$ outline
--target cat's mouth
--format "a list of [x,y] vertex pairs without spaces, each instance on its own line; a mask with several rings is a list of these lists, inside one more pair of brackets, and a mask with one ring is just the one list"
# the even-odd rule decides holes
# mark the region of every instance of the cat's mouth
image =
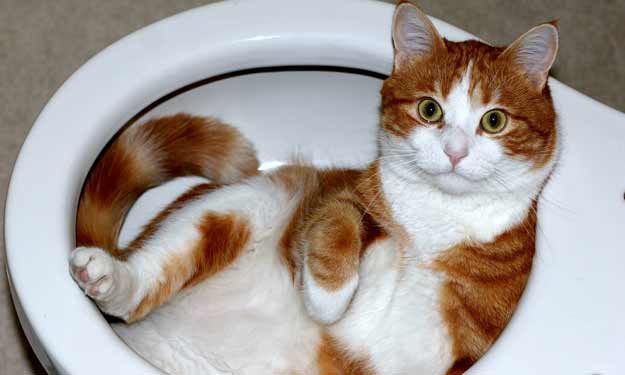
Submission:
[[478,183],[484,180],[484,177],[477,177],[466,174],[461,172],[457,170],[452,170],[452,171],[440,174],[444,178],[454,179],[455,178],[474,183]]
[[442,171],[429,171],[425,168],[417,168],[420,170],[417,173],[421,180],[425,180],[434,187],[447,193],[454,194],[461,194],[479,191],[484,188],[485,184],[489,185],[487,180],[489,179],[490,175],[484,176],[476,176],[457,169]]
[[469,192],[475,190],[475,185],[480,181],[475,181],[461,174],[456,171],[451,171],[433,176],[433,182],[439,189],[448,193],[459,194]]
[[392,170],[396,170],[399,174],[404,176],[411,180],[415,179],[418,181],[425,182],[442,191],[454,194],[458,194],[476,191],[489,176],[476,176],[466,172],[461,168],[447,168],[440,166],[440,169],[432,166],[422,165],[416,160],[412,159],[407,162],[401,163],[388,163]]
[[419,174],[423,173],[427,174],[430,178],[441,180],[449,181],[453,181],[457,180],[461,181],[477,183],[484,179],[481,177],[472,176],[469,174],[465,173],[457,168],[451,169],[440,170],[425,168],[416,165]]

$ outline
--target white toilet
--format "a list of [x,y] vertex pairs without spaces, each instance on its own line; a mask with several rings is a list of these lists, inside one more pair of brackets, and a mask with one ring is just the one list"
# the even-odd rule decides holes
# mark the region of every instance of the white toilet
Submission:
[[[233,0],[195,9],[164,20],[128,36],[97,55],[75,73],[55,94],[39,117],[20,152],[10,184],[6,206],[5,229],[9,279],[21,323],[39,359],[49,372],[80,374],[141,374],[160,373],[119,340],[97,309],[76,286],[68,272],[67,257],[74,244],[75,213],[82,183],[95,158],[113,135],[128,121],[181,111],[216,116],[235,125],[255,143],[265,167],[276,166],[296,152],[312,157],[316,162],[361,165],[374,156],[374,131],[378,122],[379,87],[392,65],[390,26],[394,6],[371,0],[326,0],[304,1],[282,0]],[[494,347],[468,373],[477,375],[580,374],[618,375],[625,369],[625,299],[622,289],[625,285],[625,116],[557,82],[550,80],[563,134],[564,150],[559,167],[544,192],[539,211],[538,250],[531,279],[516,315]],[[165,197],[174,194],[186,181],[146,195],[132,212],[121,239],[129,237]],[[452,40],[463,40],[472,36],[454,27],[435,20],[440,33]]]

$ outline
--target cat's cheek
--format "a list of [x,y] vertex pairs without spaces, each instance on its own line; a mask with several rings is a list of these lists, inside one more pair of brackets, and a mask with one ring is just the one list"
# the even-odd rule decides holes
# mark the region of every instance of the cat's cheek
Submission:
[[451,164],[447,158],[442,152],[442,151],[435,148],[426,148],[419,153],[417,161],[415,163],[419,170],[428,174],[428,175],[435,176],[448,173],[452,171]]
[[457,173],[464,178],[474,183],[478,183],[490,177],[495,173],[497,161],[497,158],[490,158],[475,154],[468,157],[460,163],[456,169],[456,173]]
[[457,169],[458,173],[466,178],[475,182],[488,178],[496,174],[501,174],[502,168],[506,169],[502,164],[506,158],[503,148],[495,141],[490,139],[478,138],[475,143],[469,155],[464,161],[459,164]]
[[419,128],[412,132],[408,140],[413,148],[417,150],[417,157],[415,161],[419,168],[429,174],[434,175],[451,172],[452,168],[448,158],[445,154],[442,147],[440,137],[440,133],[437,129],[431,128]]

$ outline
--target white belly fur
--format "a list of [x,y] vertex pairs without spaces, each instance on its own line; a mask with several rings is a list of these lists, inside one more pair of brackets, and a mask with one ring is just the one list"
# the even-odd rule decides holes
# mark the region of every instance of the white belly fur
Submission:
[[[449,367],[452,357],[452,347],[451,340],[443,323],[438,299],[442,278],[431,271],[421,268],[419,260],[402,257],[395,241],[388,239],[372,244],[362,261],[360,273],[360,285],[345,317],[332,328],[330,332],[346,346],[353,349],[356,355],[365,355],[369,357],[373,368],[380,374],[444,374]],[[404,266],[400,268],[400,261]]]
[[300,374],[316,374],[314,369],[320,334],[319,327],[307,317],[297,290],[293,285],[290,274],[282,262],[277,251],[279,235],[269,237],[238,259],[235,264],[217,275],[180,294],[169,303],[155,311],[143,320],[131,325],[116,325],[115,329],[126,342],[149,361],[172,374],[293,374],[295,369]]
[[[113,326],[119,335],[143,357],[169,373],[202,374],[316,374],[316,360],[321,330],[307,316],[297,290],[277,251],[279,235],[264,239],[262,245],[250,250],[231,267],[214,277],[185,292],[141,321],[130,325],[120,324]],[[359,286],[351,305],[344,318],[329,329],[330,333],[356,354],[367,354],[378,374],[443,374],[451,362],[451,344],[438,309],[438,292],[442,279],[430,271],[420,268],[417,259],[400,259],[400,252],[392,238],[372,244],[362,261]],[[400,268],[400,260],[406,265]],[[410,269],[417,272],[405,272]]]

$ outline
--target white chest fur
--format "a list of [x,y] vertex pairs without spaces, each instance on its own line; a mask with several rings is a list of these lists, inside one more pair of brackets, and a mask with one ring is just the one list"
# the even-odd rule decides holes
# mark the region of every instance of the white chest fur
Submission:
[[381,179],[385,196],[396,221],[404,227],[414,246],[415,256],[435,255],[462,242],[471,241],[486,243],[491,242],[499,235],[522,221],[526,216],[531,203],[531,193],[523,196],[514,193],[506,194],[485,194],[453,195],[445,193],[426,183],[405,180],[390,166],[383,162],[380,166]]
[[373,243],[363,258],[361,265],[360,283],[355,296],[344,318],[331,328],[331,333],[350,348],[355,355],[365,355],[378,374],[443,374],[448,368],[452,359],[452,344],[439,311],[438,292],[443,279],[432,271],[421,268],[419,259],[402,259],[402,254],[395,240],[388,239]]

